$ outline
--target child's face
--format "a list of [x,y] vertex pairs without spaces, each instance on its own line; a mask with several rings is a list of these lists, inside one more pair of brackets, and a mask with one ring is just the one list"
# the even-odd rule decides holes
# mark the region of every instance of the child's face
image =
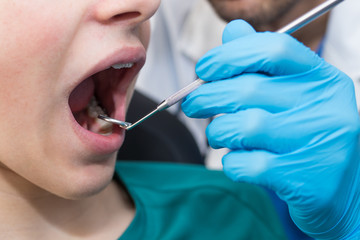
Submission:
[[[112,131],[105,130],[106,135],[100,134],[98,125],[87,112],[88,102],[95,95],[111,117],[124,120],[126,108],[134,87],[134,78],[144,63],[149,31],[147,21],[157,9],[160,0],[0,0],[0,7],[0,138],[0,174],[13,172],[46,190],[67,198],[79,198],[88,196],[102,189],[111,180],[116,152],[124,140],[124,131],[114,127]],[[115,64],[127,64],[120,69],[110,68]]]

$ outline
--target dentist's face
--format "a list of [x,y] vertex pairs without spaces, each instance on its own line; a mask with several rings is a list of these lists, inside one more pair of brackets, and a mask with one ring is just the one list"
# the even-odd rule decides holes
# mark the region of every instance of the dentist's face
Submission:
[[[116,152],[122,144],[124,137],[124,131],[117,127],[102,127],[94,120],[96,104],[89,110],[88,106],[94,96],[109,115],[118,119],[124,119],[128,102],[133,90],[134,80],[145,60],[145,51],[149,38],[148,20],[156,10],[160,0],[18,0],[0,0],[0,7],[0,130],[0,175],[10,175],[14,178],[25,179],[32,184],[60,196],[73,199],[85,197],[95,193],[104,188],[112,178]],[[116,65],[116,69],[110,66]]]
[[[253,27],[257,28],[271,23],[280,17],[296,4],[300,0],[208,0],[212,5],[216,11],[224,20],[229,21],[240,18],[245,20],[249,22]],[[310,1],[308,0],[302,0],[305,1]]]

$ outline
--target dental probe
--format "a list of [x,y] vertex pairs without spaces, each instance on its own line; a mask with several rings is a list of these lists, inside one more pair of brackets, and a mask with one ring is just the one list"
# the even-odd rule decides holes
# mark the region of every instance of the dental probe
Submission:
[[[178,102],[201,85],[205,83],[205,80],[197,79],[191,83],[162,101],[154,110],[139,120],[132,124],[130,123],[114,119],[104,115],[99,115],[98,118],[111,123],[116,124],[125,129],[129,130],[133,128],[142,122],[156,113],[166,109],[170,107]],[[311,22],[325,13],[340,3],[345,0],[328,0],[293,21],[277,31],[278,33],[282,33],[291,34]]]

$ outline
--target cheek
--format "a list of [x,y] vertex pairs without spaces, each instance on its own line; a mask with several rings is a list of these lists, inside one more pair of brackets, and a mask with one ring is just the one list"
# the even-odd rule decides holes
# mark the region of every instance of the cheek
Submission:
[[[46,4],[39,10],[36,5],[43,1],[14,1],[14,6],[9,10],[8,5],[0,6],[5,8],[0,11],[0,64],[0,115],[7,117],[0,119],[0,131],[3,137],[1,144],[5,149],[1,149],[1,153],[8,149],[15,148],[20,144],[24,144],[23,148],[34,143],[35,134],[38,129],[36,127],[44,114],[44,109],[51,109],[49,106],[51,101],[56,101],[56,89],[57,85],[56,81],[59,69],[63,58],[59,53],[62,49],[66,47],[66,42],[63,38],[67,29],[63,28],[68,24],[69,19],[61,18],[62,14],[56,12],[54,6],[48,7],[52,4]],[[11,139],[11,141],[5,139]]]
[[149,44],[150,36],[150,21],[145,21],[147,22],[144,22],[140,28],[140,39],[143,44],[147,50]]
[[[148,47],[150,39],[150,21],[146,21],[140,26],[138,35],[140,40],[146,49],[148,49]],[[134,90],[137,77],[136,77],[135,81],[132,82],[127,91],[126,100],[127,104],[125,105],[128,107],[130,103]]]
[[[36,102],[44,101],[44,98],[51,96],[56,86],[56,81],[59,70],[62,65],[63,53],[66,48],[68,40],[63,37],[67,36],[69,40],[69,29],[65,28],[71,19],[59,11],[62,7],[40,1],[14,1],[13,5],[11,9],[6,5],[4,10],[0,10],[0,46],[1,50],[0,59],[0,83],[2,87],[0,89],[0,111],[7,111],[15,108],[20,109],[18,108],[35,107]],[[40,7],[40,3],[45,6]]]
[[[57,19],[55,14],[49,9],[36,12],[36,6],[25,11],[20,8],[25,6],[21,6],[12,10],[13,12],[9,13],[8,16],[3,16],[2,19],[5,23],[0,26],[2,51],[5,51],[6,55],[12,58],[7,57],[7,61],[21,63],[23,68],[30,64],[35,60],[40,61],[40,58],[44,58],[47,54],[48,50],[53,48],[62,36],[64,36],[64,29],[62,28],[61,19]],[[10,16],[15,14],[16,18]],[[8,18],[12,21],[7,21]],[[47,59],[43,59],[44,62]]]
[[58,36],[51,30],[47,29],[39,30],[39,26],[33,25],[37,23],[35,21],[30,24],[15,26],[7,26],[8,29],[4,35],[0,32],[1,36],[8,36],[1,40],[1,46],[5,46],[0,57],[0,81],[1,85],[0,94],[0,112],[7,111],[5,112],[15,111],[24,114],[31,109],[36,113],[37,109],[35,108],[36,104],[48,99],[55,87],[54,79],[56,79],[57,71],[57,66],[60,65],[58,55],[59,44]]
[[64,14],[60,11],[66,7],[57,6],[61,3],[47,3],[44,1],[14,1],[13,5],[10,10],[0,10],[0,44],[1,48],[0,61],[0,80],[2,84],[5,81],[11,82],[11,86],[24,83],[16,83],[11,79],[21,79],[25,82],[29,76],[47,77],[48,72],[53,74],[61,64],[62,55],[60,55],[66,47],[67,42],[71,39],[71,32],[68,26],[72,27],[71,22],[76,22],[76,19],[69,18],[74,14],[69,9],[68,14]]

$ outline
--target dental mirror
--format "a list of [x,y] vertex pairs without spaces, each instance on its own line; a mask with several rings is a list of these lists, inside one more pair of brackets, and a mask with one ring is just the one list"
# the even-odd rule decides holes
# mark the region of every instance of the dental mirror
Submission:
[[107,116],[99,114],[98,117],[100,119],[110,123],[115,124],[121,127],[121,128],[128,129],[132,124],[128,122],[121,121]]

